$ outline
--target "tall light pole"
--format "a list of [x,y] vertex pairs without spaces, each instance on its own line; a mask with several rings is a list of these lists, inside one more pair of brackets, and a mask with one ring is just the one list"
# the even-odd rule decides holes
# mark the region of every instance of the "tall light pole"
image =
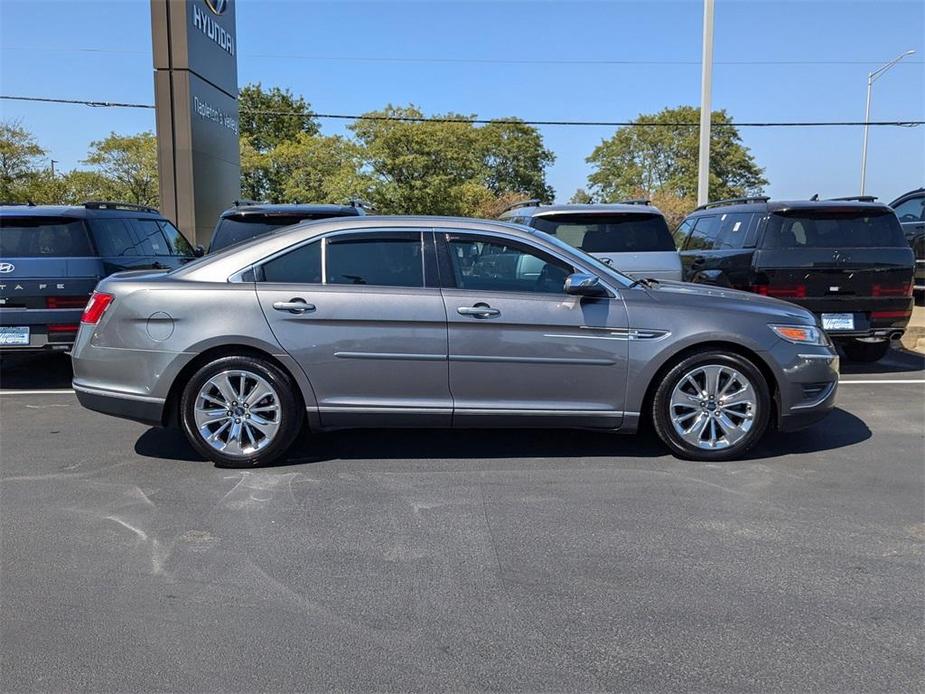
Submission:
[[700,105],[700,136],[699,147],[697,204],[702,205],[709,201],[709,175],[710,153],[711,117],[712,112],[711,101],[712,81],[714,0],[704,0],[702,67],[701,100]]
[[915,53],[912,49],[903,53],[894,59],[868,74],[864,131],[862,155],[861,170],[860,194],[864,196],[865,190],[868,144],[872,83],[904,58]]

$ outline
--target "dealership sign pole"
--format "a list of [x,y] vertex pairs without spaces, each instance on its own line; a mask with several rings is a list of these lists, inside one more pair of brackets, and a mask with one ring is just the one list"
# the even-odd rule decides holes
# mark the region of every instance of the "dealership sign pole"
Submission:
[[151,0],[153,55],[155,74],[155,98],[161,211],[198,244],[206,245],[219,214],[240,196],[240,162],[238,125],[235,5],[233,0]]

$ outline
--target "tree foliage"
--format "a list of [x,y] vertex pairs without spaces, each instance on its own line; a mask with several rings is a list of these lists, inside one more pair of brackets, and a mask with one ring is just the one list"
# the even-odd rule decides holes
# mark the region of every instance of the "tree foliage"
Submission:
[[285,141],[295,140],[300,134],[315,135],[320,131],[318,122],[312,114],[311,105],[301,97],[295,97],[288,89],[284,90],[277,87],[266,89],[259,83],[244,86],[239,92],[238,98],[239,116],[239,128],[242,142],[246,140],[257,152],[265,153]]
[[[587,160],[595,169],[588,179],[592,194],[603,201],[611,201],[636,196],[641,193],[649,197],[659,193],[682,199],[696,197],[699,144],[698,127],[666,125],[678,123],[699,123],[699,108],[682,106],[650,115],[640,115],[632,125],[618,129],[613,136],[596,147]],[[743,145],[738,131],[725,111],[721,110],[712,113],[710,175],[710,198],[717,199],[760,193],[767,181],[748,149]],[[649,128],[641,123],[659,123],[664,125]]]
[[157,144],[155,135],[150,130],[138,134],[126,136],[112,133],[104,139],[92,142],[90,151],[83,163],[96,167],[97,172],[110,181],[114,192],[121,201],[153,206],[157,206],[159,202],[157,156]]
[[41,172],[39,167],[43,166],[46,152],[36,141],[33,135],[18,122],[0,122],[0,202],[29,202],[30,189]]

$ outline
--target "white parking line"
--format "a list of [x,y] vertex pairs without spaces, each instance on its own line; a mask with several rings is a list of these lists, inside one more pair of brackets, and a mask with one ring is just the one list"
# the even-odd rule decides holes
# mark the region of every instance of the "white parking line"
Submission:
[[925,384],[925,379],[897,379],[865,380],[843,380],[839,379],[839,385],[846,384]]
[[74,389],[49,389],[47,390],[0,390],[0,396],[11,395],[53,395],[74,394]]

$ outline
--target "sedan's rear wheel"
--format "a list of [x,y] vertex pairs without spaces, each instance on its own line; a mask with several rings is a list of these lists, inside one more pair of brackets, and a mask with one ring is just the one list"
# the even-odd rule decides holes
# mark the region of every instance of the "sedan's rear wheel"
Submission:
[[185,433],[196,450],[222,467],[250,467],[270,463],[284,455],[301,428],[302,413],[289,378],[273,364],[253,357],[225,357],[203,367],[195,373],[184,391],[181,403],[182,422]]
[[751,362],[737,354],[719,351],[695,354],[674,366],[660,383],[653,402],[653,418],[658,435],[678,457],[699,460],[725,460],[740,457],[760,439],[767,427],[771,404],[768,387],[763,375]]

